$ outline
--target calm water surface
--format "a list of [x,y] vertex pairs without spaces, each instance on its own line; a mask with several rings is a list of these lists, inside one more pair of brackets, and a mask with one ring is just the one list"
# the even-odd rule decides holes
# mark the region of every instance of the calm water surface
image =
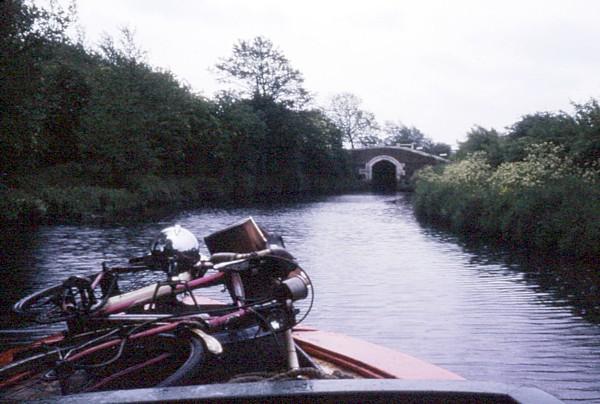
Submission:
[[[5,346],[25,337],[25,332],[9,311],[10,305],[22,295],[58,281],[71,274],[99,267],[101,262],[142,254],[160,229],[177,222],[193,231],[199,238],[250,215],[266,228],[283,235],[289,249],[312,277],[316,293],[315,306],[305,323],[325,329],[344,333],[408,353],[449,369],[471,380],[500,382],[538,387],[568,401],[600,401],[600,326],[591,320],[569,287],[537,275],[531,265],[482,247],[471,248],[444,233],[421,226],[414,217],[407,196],[351,195],[331,197],[311,202],[239,209],[190,211],[156,221],[124,226],[46,226],[31,234],[14,233],[2,235],[3,255],[0,260],[3,279],[0,285],[0,304],[4,314],[0,322],[2,342]],[[48,328],[34,328],[37,335],[47,333]]]

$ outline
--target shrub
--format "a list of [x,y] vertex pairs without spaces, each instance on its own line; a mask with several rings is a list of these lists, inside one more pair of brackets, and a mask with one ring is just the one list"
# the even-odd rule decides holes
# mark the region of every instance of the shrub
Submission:
[[224,200],[229,192],[228,189],[228,184],[223,181],[212,178],[198,177],[171,177],[163,178],[155,176],[146,176],[142,177],[138,177],[131,181],[130,190],[141,198],[145,206],[163,206],[167,204],[188,205],[201,203],[205,201]]
[[543,143],[530,146],[523,161],[503,163],[493,170],[488,163],[484,154],[476,153],[459,162],[438,168],[428,168],[419,172],[414,201],[417,215],[433,221],[444,223],[458,231],[476,231],[523,246],[543,250],[551,250],[561,254],[582,257],[600,257],[600,206],[597,202],[600,198],[600,178],[598,164],[590,164],[586,167],[576,166],[562,148],[549,143]]
[[19,223],[31,225],[37,223],[46,215],[47,207],[45,203],[40,199],[29,193],[21,190],[6,188],[0,191],[0,223]]
[[130,192],[124,189],[116,189],[93,186],[78,186],[76,187],[49,187],[45,188],[40,192],[40,196],[45,202],[48,207],[47,214],[49,220],[83,220],[101,216],[109,216],[132,210],[141,206],[140,199]]

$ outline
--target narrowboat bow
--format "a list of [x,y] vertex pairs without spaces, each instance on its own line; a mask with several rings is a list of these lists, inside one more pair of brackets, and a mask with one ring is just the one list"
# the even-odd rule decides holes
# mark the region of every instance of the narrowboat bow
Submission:
[[[292,403],[313,402],[358,403],[420,402],[433,403],[561,403],[558,399],[536,388],[509,385],[498,383],[468,381],[454,373],[406,354],[352,337],[304,326],[294,329],[293,336],[299,353],[300,371],[296,373],[286,371],[284,361],[279,364],[282,368],[278,370],[268,365],[271,377],[243,380],[235,373],[242,372],[241,376],[262,374],[256,366],[264,366],[267,352],[276,349],[271,338],[257,339],[250,344],[237,344],[224,359],[233,362],[228,367],[226,363],[208,363],[209,367],[219,367],[217,383],[208,383],[205,375],[185,386],[111,390],[92,393],[65,395],[56,394],[20,395],[22,387],[17,385],[16,394],[6,389],[1,397],[5,400],[73,403],[184,402],[195,401],[211,403],[237,402],[244,403]],[[5,361],[15,360],[16,349],[11,354],[5,353],[1,358]],[[61,339],[61,333],[45,340],[51,344]],[[259,355],[263,355],[263,360],[251,360]],[[224,374],[232,382],[222,382]],[[316,373],[310,374],[309,369],[314,369]]]

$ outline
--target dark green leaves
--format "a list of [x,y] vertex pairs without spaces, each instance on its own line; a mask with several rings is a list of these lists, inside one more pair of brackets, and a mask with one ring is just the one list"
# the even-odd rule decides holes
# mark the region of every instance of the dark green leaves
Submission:
[[241,87],[243,95],[254,99],[264,99],[283,103],[288,106],[301,107],[309,101],[310,97],[308,93],[303,87],[303,77],[299,70],[293,68],[288,60],[280,50],[276,48],[270,40],[260,36],[250,40],[241,40],[233,46],[232,56],[223,59],[215,66],[221,75],[220,80],[227,83],[234,83]]

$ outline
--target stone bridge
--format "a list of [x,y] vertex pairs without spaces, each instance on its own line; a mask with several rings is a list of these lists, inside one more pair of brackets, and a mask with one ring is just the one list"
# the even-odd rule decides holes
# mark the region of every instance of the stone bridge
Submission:
[[444,158],[406,147],[392,146],[377,146],[365,148],[349,150],[352,156],[353,165],[355,173],[363,180],[370,183],[374,186],[380,188],[395,188],[400,182],[408,180],[413,175],[415,171],[428,165],[435,165],[449,162]]

